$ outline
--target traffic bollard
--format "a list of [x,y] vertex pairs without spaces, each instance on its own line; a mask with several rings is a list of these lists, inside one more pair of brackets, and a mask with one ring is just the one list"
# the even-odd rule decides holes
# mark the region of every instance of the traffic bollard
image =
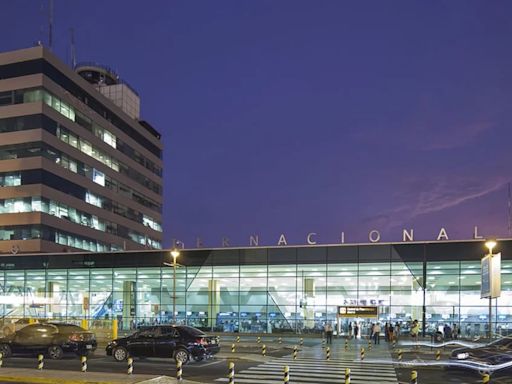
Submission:
[[84,372],[84,374],[87,370],[87,357],[85,356],[81,356],[81,372]]
[[264,343],[262,346],[262,355],[265,356],[266,356],[266,346]]
[[345,348],[344,346],[346,352],[347,350],[348,352],[349,347],[348,340],[346,337],[345,342]]
[[371,351],[372,349],[372,343],[370,338],[368,341],[368,351]]
[[330,349],[328,346],[326,349],[326,360],[329,361],[330,359]]
[[284,384],[288,384],[289,382],[289,368],[288,366],[284,366]]
[[240,343],[240,336],[237,336],[236,342],[239,343]]
[[345,384],[350,384],[350,368],[346,368],[345,371]]
[[438,360],[440,360],[441,355],[441,351],[439,350],[437,350],[436,353],[435,359]]
[[325,338],[322,337],[322,348],[325,348],[326,341]]
[[229,384],[234,384],[235,382],[235,375],[234,364],[233,362],[229,362],[228,375]]
[[42,370],[44,367],[44,358],[43,354],[38,354],[38,364],[37,368],[38,370]]
[[401,361],[402,359],[402,357],[403,353],[401,349],[399,349],[398,352],[398,361]]
[[297,358],[297,346],[294,346],[293,359],[294,360],[298,359]]
[[257,343],[260,344],[261,342],[261,337],[258,336],[257,339]]
[[177,362],[176,360],[176,376],[177,382],[182,382],[183,378],[182,377],[182,362],[178,360]]
[[361,360],[364,360],[365,354],[365,349],[362,347],[361,346],[360,355]]
[[300,345],[302,348],[304,341],[304,340],[301,336],[300,341]]
[[235,344],[232,344],[231,347],[231,352],[234,353],[235,353]]
[[392,348],[395,349],[396,345],[396,340],[393,340],[392,344]]
[[410,384],[416,384],[418,383],[417,378],[417,371],[412,371],[411,374],[411,379]]
[[3,363],[3,353],[0,352],[0,369],[2,367]]
[[133,373],[133,359],[132,357],[128,357],[127,362],[128,367],[127,370],[127,374],[130,375]]
[[280,336],[278,339],[278,343],[281,344],[282,344],[282,339]]
[[486,373],[485,372],[482,376],[482,383],[485,384],[489,384],[490,380],[490,375]]

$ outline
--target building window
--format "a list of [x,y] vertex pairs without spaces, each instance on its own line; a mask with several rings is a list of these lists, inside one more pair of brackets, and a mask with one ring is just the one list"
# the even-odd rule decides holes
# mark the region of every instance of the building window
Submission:
[[102,186],[105,186],[105,174],[101,172],[96,169],[93,169],[93,181],[98,184]]

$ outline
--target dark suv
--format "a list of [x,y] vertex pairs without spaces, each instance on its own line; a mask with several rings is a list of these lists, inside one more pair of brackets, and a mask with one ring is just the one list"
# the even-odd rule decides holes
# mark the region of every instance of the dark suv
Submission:
[[217,337],[208,336],[198,329],[187,326],[160,325],[158,326],[146,327],[127,337],[114,340],[106,346],[106,355],[113,356],[116,361],[122,361],[129,357],[171,357],[183,364],[187,363],[191,358],[198,361],[208,358],[219,352],[220,349]]
[[12,334],[4,337],[0,337],[0,351],[4,357],[8,357],[13,354],[32,354],[41,353],[46,354],[53,359],[60,359],[67,352],[79,355],[86,355],[95,350],[97,345],[95,334],[75,325],[70,324],[48,323],[42,324],[34,324],[28,325]]

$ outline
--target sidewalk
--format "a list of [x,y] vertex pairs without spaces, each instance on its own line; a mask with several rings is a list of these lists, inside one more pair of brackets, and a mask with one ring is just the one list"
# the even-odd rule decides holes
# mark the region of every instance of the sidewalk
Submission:
[[[30,383],[39,384],[52,384],[56,383],[61,384],[133,384],[137,383],[154,384],[172,384],[177,383],[177,379],[166,376],[144,375],[126,375],[114,373],[88,372],[87,373],[55,370],[30,371],[23,368],[0,368],[0,382]],[[183,380],[183,384],[202,384],[197,382],[187,380]]]

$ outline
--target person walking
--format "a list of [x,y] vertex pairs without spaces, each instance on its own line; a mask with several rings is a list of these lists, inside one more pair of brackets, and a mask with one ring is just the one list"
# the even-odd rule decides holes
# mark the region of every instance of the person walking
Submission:
[[411,327],[411,332],[410,330],[411,337],[414,343],[415,348],[417,347],[418,341],[418,337],[420,326],[418,320],[414,320]]
[[381,327],[379,323],[376,323],[373,328],[373,332],[374,344],[380,344],[380,337]]
[[387,321],[385,324],[384,330],[385,336],[385,341],[390,341],[389,338],[389,326]]
[[354,338],[357,339],[359,331],[359,327],[357,321],[354,326]]
[[332,344],[333,328],[330,321],[325,324],[324,331],[326,336],[326,340],[327,344]]
[[350,340],[352,337],[352,322],[349,322],[348,329],[348,336]]

